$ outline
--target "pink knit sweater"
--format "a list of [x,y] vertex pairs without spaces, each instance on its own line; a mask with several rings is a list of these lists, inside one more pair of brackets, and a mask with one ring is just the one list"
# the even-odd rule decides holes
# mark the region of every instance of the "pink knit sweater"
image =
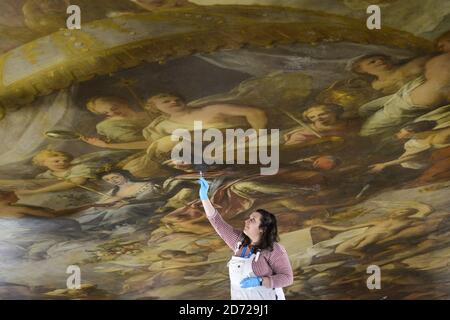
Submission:
[[[273,249],[271,252],[269,249],[261,251],[258,261],[253,260],[252,267],[255,275],[270,278],[272,288],[279,288],[288,286],[293,283],[293,273],[286,250],[283,246],[278,243],[274,243]],[[219,235],[234,252],[238,241],[242,241],[243,232],[234,228],[226,222],[224,220],[217,210],[215,210],[214,214],[208,218],[214,228]],[[236,256],[239,256],[243,248],[237,252]]]

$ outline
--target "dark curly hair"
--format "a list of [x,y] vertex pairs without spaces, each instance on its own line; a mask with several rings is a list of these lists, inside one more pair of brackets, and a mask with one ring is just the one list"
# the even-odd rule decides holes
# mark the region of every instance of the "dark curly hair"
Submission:
[[351,71],[357,74],[366,74],[365,72],[361,70],[360,64],[365,60],[372,58],[379,57],[385,60],[385,61],[389,61],[392,62],[393,60],[391,56],[385,54],[377,53],[372,53],[374,54],[369,54],[362,56],[358,58],[353,61],[352,62],[350,67]]
[[[254,251],[269,249],[271,251],[273,250],[273,246],[275,242],[279,241],[279,237],[278,233],[277,222],[275,215],[263,209],[258,209],[254,210],[261,215],[261,222],[259,227],[263,232],[261,236],[260,240],[256,246],[254,246]],[[243,241],[242,246],[249,245],[251,244],[251,240],[248,236],[244,234],[243,237],[244,237]]]
[[424,120],[422,121],[410,123],[404,126],[402,129],[415,133],[427,131],[432,130],[437,124],[437,122],[433,120]]
[[[127,170],[121,169],[114,169],[107,171],[98,173],[97,176],[98,179],[102,179],[103,177],[111,174],[115,174],[120,175],[125,178],[129,181],[134,182],[144,182],[149,180],[147,179],[141,179],[134,176]],[[113,196],[119,191],[120,187],[116,186],[114,186],[111,193]]]

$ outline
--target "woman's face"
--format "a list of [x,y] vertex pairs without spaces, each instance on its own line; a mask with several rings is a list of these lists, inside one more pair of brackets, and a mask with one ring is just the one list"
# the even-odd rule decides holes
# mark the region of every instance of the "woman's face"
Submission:
[[359,62],[359,68],[360,72],[368,74],[375,75],[381,72],[388,70],[392,68],[392,63],[388,61],[385,57],[379,56],[373,56],[375,57],[366,58]]
[[[186,104],[179,98],[174,96],[175,97],[167,97],[155,99],[152,101],[155,107],[160,111],[167,114],[171,114],[177,112],[182,111],[186,108]],[[149,110],[148,106],[146,109]]]
[[252,239],[259,239],[262,233],[262,230],[260,230],[261,220],[261,214],[257,212],[254,212],[250,214],[250,216],[245,220],[245,224],[243,232],[249,237]]
[[60,155],[62,156],[55,156],[46,158],[43,162],[43,165],[49,169],[53,171],[64,170],[68,169],[70,167],[70,163],[71,161],[67,157]]
[[96,101],[95,104],[94,108],[97,113],[108,116],[108,117],[117,116],[123,116],[131,109],[127,106],[115,103],[109,103],[100,101]]
[[114,185],[122,185],[128,182],[128,179],[125,177],[119,174],[115,173],[111,173],[102,177],[103,180],[108,183]]
[[404,129],[402,129],[396,133],[396,138],[400,140],[405,139],[407,139],[413,137],[414,133],[414,132],[407,130],[403,128]]
[[438,51],[446,53],[450,52],[450,36],[447,37],[442,39],[437,43],[437,47]]
[[305,113],[307,119],[309,119],[312,123],[322,125],[331,125],[337,122],[337,115],[333,112],[322,107],[315,107],[310,109],[309,109],[306,114]]

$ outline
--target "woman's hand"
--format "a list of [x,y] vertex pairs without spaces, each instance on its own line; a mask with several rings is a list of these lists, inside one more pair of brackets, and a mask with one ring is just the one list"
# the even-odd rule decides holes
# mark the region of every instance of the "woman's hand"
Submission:
[[208,183],[202,176],[198,181],[200,185],[199,195],[207,217],[211,217],[215,215],[216,211],[216,210],[211,202],[208,197],[209,184]]
[[203,178],[200,178],[198,182],[199,182],[200,186],[199,195],[201,200],[208,200],[208,195],[209,185],[207,181],[202,177]]
[[243,279],[240,283],[241,288],[249,288],[261,286],[263,279],[260,277],[250,277]]
[[99,147],[108,147],[108,143],[98,138],[94,137],[86,137],[82,136],[84,137],[79,138],[83,141],[91,145]]
[[296,129],[289,132],[284,135],[285,145],[290,145],[303,143],[308,139],[310,135],[307,134],[303,128],[299,128],[301,129]]
[[379,173],[383,171],[386,167],[387,166],[383,163],[379,163],[377,164],[376,164],[369,166],[370,170],[368,171],[371,173]]
[[263,281],[262,282],[262,286],[266,287],[267,288],[271,288],[271,281],[269,277],[262,277]]

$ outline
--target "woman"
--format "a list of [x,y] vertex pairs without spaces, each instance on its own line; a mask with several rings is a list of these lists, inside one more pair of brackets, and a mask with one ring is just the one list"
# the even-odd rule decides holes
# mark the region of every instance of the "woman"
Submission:
[[392,135],[403,125],[414,120],[418,117],[447,104],[450,100],[450,54],[447,53],[436,56],[428,60],[425,66],[424,74],[413,80],[407,83],[399,90],[395,94],[376,99],[361,106],[359,110],[360,115],[367,118],[362,126],[360,133],[361,136],[368,136],[379,135],[378,140],[389,140]]
[[138,201],[144,201],[154,199],[160,195],[160,187],[152,182],[134,177],[128,171],[117,169],[106,172],[100,174],[99,177],[106,182],[114,186],[112,190],[108,193],[108,197],[102,199],[97,203],[111,203],[122,202],[130,199],[135,202]]
[[[97,124],[96,129],[98,134],[103,137],[105,142],[120,143],[125,143],[139,141],[143,140],[142,131],[151,121],[151,120],[146,112],[138,112],[134,111],[126,100],[122,98],[110,96],[93,97],[87,102],[86,106],[89,111],[97,115],[100,115],[106,118]],[[95,143],[98,138],[87,137],[83,137],[82,140],[90,144],[96,145]]]
[[148,99],[145,109],[150,113],[157,113],[162,114],[154,119],[142,132],[144,138],[140,141],[124,143],[108,143],[97,138],[89,138],[88,143],[103,148],[122,150],[146,150],[146,152],[128,161],[124,160],[122,168],[131,172],[134,176],[143,177],[167,177],[172,174],[160,167],[160,163],[167,160],[173,147],[179,142],[172,140],[172,134],[174,130],[181,129],[194,130],[194,121],[202,121],[203,129],[214,128],[218,129],[237,128],[248,128],[249,126],[256,130],[261,129],[266,127],[268,119],[264,111],[255,107],[227,104],[214,104],[202,107],[192,108],[181,97],[171,94],[158,94]]
[[274,215],[264,210],[259,209],[252,213],[245,223],[245,227],[243,231],[238,230],[226,223],[218,212],[212,205],[207,194],[209,186],[205,179],[201,178],[199,182],[200,186],[200,197],[208,219],[219,235],[234,252],[234,254],[228,264],[231,284],[231,300],[286,300],[282,288],[291,285],[293,281],[293,273],[286,250],[278,242],[277,222]]
[[407,83],[415,79],[424,73],[425,63],[429,60],[430,56],[419,57],[402,64],[395,63],[392,57],[382,54],[371,54],[355,58],[357,59],[351,61],[349,67],[352,72],[361,75],[367,75],[374,78],[371,84],[374,89],[381,92],[386,95],[394,93],[404,86]]
[[94,208],[84,211],[76,218],[82,225],[84,230],[100,227],[112,227],[129,222],[133,223],[142,218],[147,219],[152,212],[152,209],[155,209],[161,205],[161,201],[157,201],[160,196],[160,187],[152,182],[144,180],[137,179],[128,172],[124,170],[113,170],[98,175],[104,181],[114,186],[104,197],[97,202],[98,205],[107,204],[111,205],[109,208],[103,209]]

